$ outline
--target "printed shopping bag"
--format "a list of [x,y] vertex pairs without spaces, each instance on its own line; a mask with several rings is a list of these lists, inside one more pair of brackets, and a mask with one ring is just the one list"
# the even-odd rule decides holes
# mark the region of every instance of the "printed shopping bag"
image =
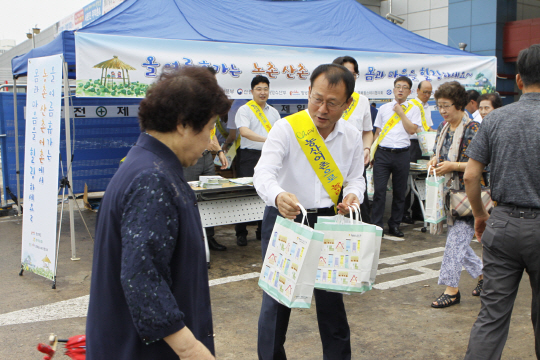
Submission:
[[[374,193],[374,185],[373,172],[373,168],[371,167],[367,169],[366,170],[366,181],[367,191],[368,197],[373,197]],[[365,201],[367,200],[366,198]]]
[[323,234],[303,224],[307,215],[305,209],[301,207],[303,215],[302,223],[296,223],[291,220],[278,216],[275,223],[265,257],[258,284],[266,293],[282,304],[290,308],[310,308],[318,265],[319,256],[323,243]]
[[433,155],[433,151],[435,144],[436,134],[438,133],[431,131],[425,131],[417,134],[420,147],[422,152],[422,156],[431,156]]
[[445,178],[440,176],[438,177],[434,174],[430,174],[431,170],[431,165],[428,169],[428,175],[426,179],[426,190],[425,213],[425,221],[433,224],[437,224],[446,219],[446,213],[444,203],[444,184]]
[[[343,216],[337,215],[332,222],[328,217],[317,222],[315,229],[324,232],[324,244],[319,259],[315,288],[330,291],[354,293],[362,293],[370,290],[375,282],[379,258],[382,234],[382,228],[353,219],[352,214],[350,220],[345,221]],[[354,210],[359,220],[358,209]]]

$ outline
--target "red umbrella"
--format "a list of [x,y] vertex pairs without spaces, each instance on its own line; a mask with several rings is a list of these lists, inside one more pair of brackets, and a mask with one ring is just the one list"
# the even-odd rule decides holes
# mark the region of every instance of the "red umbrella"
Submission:
[[67,340],[60,339],[56,340],[56,336],[53,334],[53,339],[51,343],[52,347],[41,343],[37,345],[37,350],[48,355],[43,357],[43,360],[51,360],[54,356],[56,352],[56,342],[65,342],[65,355],[69,356],[72,360],[85,360],[86,352],[86,335],[79,335],[71,337]]

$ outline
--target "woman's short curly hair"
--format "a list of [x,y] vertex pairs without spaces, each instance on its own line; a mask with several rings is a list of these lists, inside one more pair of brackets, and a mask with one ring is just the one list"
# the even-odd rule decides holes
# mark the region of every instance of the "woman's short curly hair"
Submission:
[[457,110],[464,110],[468,103],[468,96],[467,92],[463,86],[459,82],[455,81],[451,81],[442,84],[436,91],[434,95],[434,99],[438,100],[442,98],[448,99],[452,101]]
[[217,82],[216,78],[205,67],[186,66],[175,70],[167,70],[163,71],[158,81],[150,86],[145,97],[140,104],[139,115],[139,123],[142,131],[151,130],[167,133],[175,130],[178,125],[190,127],[198,134],[214,116],[227,114],[231,106],[231,102]]
[[503,106],[502,101],[502,100],[499,94],[495,92],[491,93],[487,93],[480,96],[477,101],[480,106],[481,101],[485,100],[490,101],[492,107],[495,109],[499,108]]

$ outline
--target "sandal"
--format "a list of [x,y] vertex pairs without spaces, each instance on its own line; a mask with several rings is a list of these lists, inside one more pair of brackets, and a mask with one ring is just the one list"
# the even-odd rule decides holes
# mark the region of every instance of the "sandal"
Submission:
[[472,295],[475,296],[480,296],[481,293],[483,288],[483,279],[482,279],[478,281],[476,288],[472,291]]
[[435,300],[436,304],[431,303],[431,307],[436,308],[443,308],[451,306],[460,303],[460,293],[458,290],[458,293],[454,295],[451,295],[443,293],[440,297]]

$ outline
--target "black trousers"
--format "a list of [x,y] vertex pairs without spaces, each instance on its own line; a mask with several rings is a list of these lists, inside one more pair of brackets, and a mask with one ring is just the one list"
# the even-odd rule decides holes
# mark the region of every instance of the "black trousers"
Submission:
[[[188,167],[183,167],[183,171],[186,181],[198,181],[200,176],[209,176],[216,175],[214,162],[214,156],[210,152],[206,152],[201,158],[199,158],[196,164],[192,166]],[[213,238],[215,234],[215,230],[214,227],[206,227],[205,230],[207,238]]]
[[366,223],[371,223],[371,214],[370,216],[371,211],[369,203],[367,188],[366,168],[364,168],[364,174],[363,172],[364,179],[366,182],[366,189],[365,189],[363,202],[360,205],[360,210],[362,221]]
[[405,151],[398,153],[394,153],[378,149],[375,155],[373,168],[374,184],[374,193],[372,211],[372,223],[384,229],[383,218],[385,210],[387,184],[391,174],[392,177],[393,196],[391,214],[388,224],[391,227],[399,226],[403,216],[405,202],[405,198],[410,165],[409,162],[410,157],[409,151]]
[[[254,174],[254,168],[257,164],[261,156],[261,150],[242,149],[238,148],[236,157],[237,171],[237,177],[252,177]],[[246,227],[248,223],[237,223],[235,227],[236,236],[247,236],[248,232]],[[259,233],[261,232],[261,221],[257,221],[257,228],[256,232]]]
[[[350,331],[344,306],[342,294],[315,289],[314,293],[319,330],[323,348],[323,360],[351,360]],[[262,360],[287,360],[284,347],[291,309],[280,304],[264,292],[258,326],[258,357]],[[267,206],[264,213],[262,228],[262,255],[264,259],[276,218],[279,213],[276,208]],[[311,226],[316,223],[318,215],[323,216],[330,216],[334,215],[333,209],[328,209],[327,213],[308,214],[308,221]],[[300,223],[302,214],[295,220]]]
[[[423,219],[423,215],[421,209],[418,198],[415,196],[411,207],[411,196],[412,191],[409,191],[406,196],[405,201],[404,211],[404,215],[410,215],[414,219]],[[419,143],[417,139],[411,139],[410,154],[410,162],[415,163],[420,159],[429,159],[429,157],[423,157],[421,149]],[[411,208],[411,214],[408,213],[409,208]]]
[[[532,292],[531,317],[535,338],[536,357],[540,360],[540,256],[540,236],[540,209],[533,210],[520,208],[516,210],[511,206],[497,206],[493,210],[481,239],[483,246],[483,275],[484,283],[481,295],[481,307],[478,317],[472,328],[465,360],[475,360],[479,359],[492,360],[500,359],[508,335],[512,311],[524,269],[528,273]],[[524,219],[511,216],[512,212],[517,215],[520,211],[524,211]],[[535,218],[529,215],[537,214]]]

